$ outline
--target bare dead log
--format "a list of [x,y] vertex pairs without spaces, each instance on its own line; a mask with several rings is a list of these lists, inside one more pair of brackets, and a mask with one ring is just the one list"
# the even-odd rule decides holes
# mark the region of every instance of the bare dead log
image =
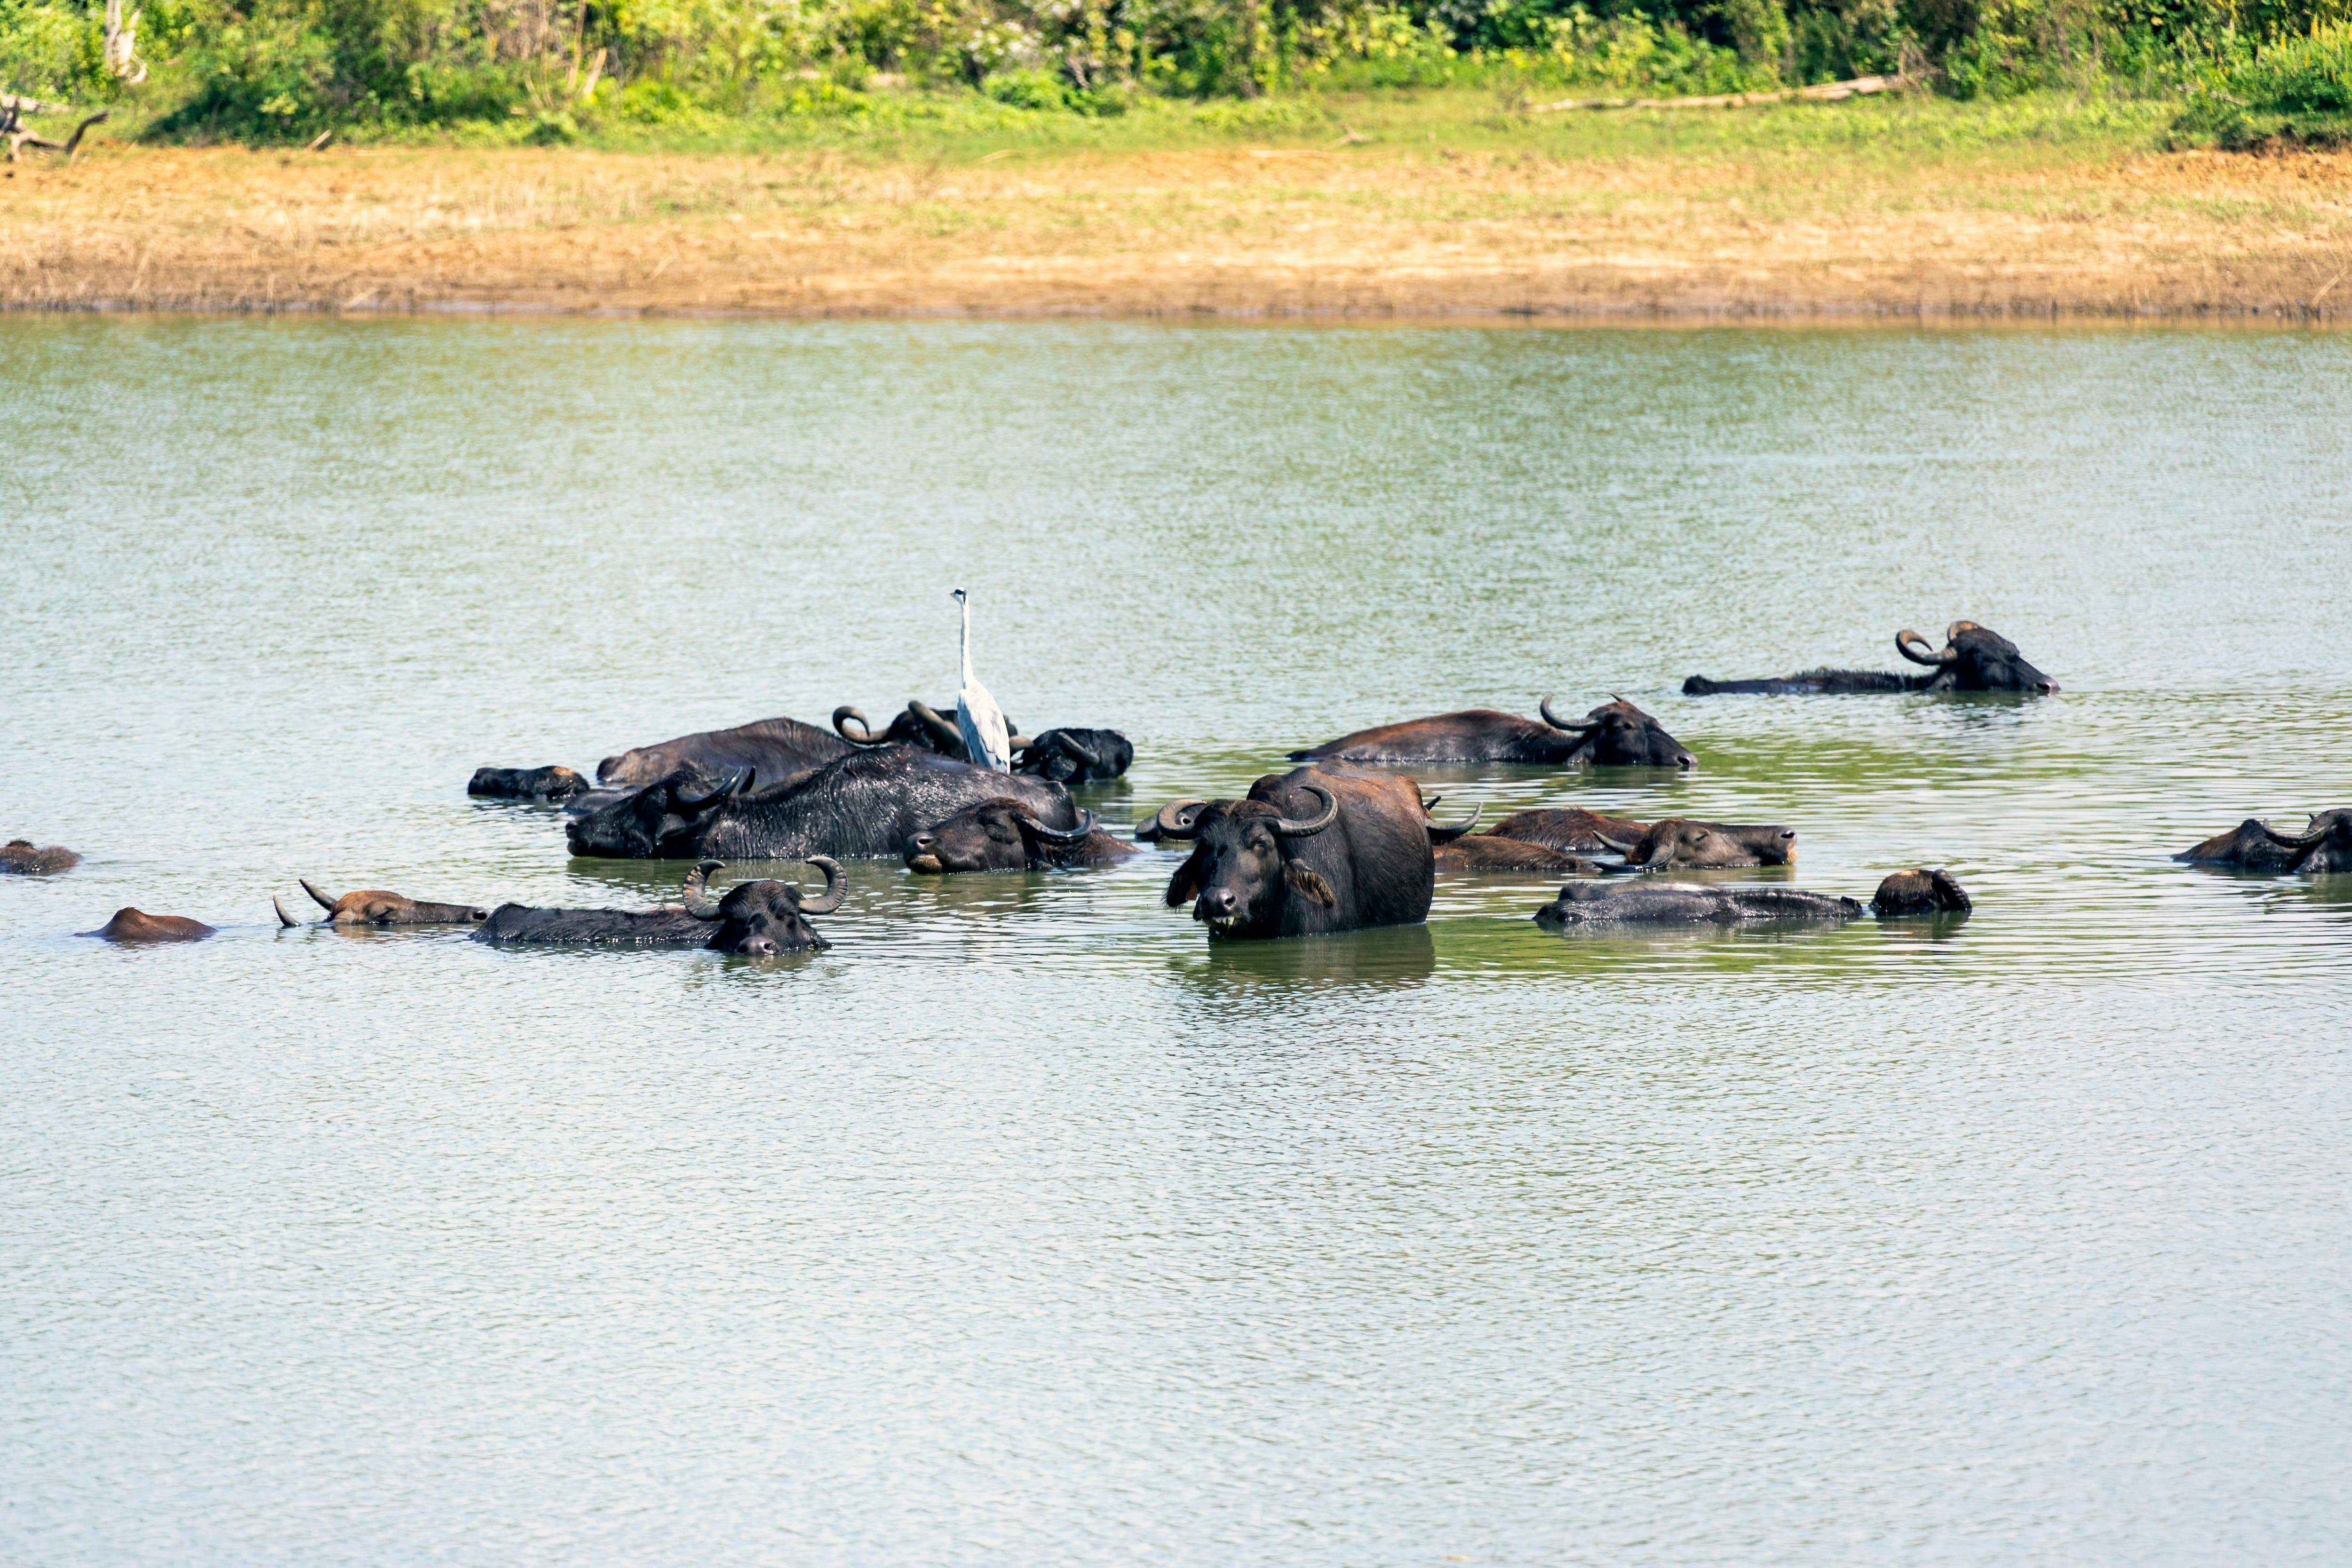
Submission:
[[1750,107],[1792,101],[1838,101],[1848,98],[1903,90],[1916,84],[1919,78],[1906,75],[1865,77],[1792,89],[1669,99],[1570,99],[1530,107],[1525,111],[1531,114],[1579,110],[1689,109]]
[[62,143],[40,135],[22,121],[27,112],[71,112],[68,106],[40,103],[30,109],[22,106],[33,101],[11,97],[0,103],[0,136],[8,142],[6,161],[13,163],[18,161],[21,148],[29,147],[63,152],[69,162],[88,129],[110,118],[109,111],[100,111],[82,119],[68,140]]

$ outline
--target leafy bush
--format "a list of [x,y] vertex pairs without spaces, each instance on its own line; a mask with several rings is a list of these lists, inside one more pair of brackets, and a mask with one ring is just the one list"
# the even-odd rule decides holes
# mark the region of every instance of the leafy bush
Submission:
[[2338,22],[2220,62],[2200,82],[2170,133],[2176,145],[2203,144],[2240,150],[2276,141],[2311,145],[2352,144],[2352,25]]

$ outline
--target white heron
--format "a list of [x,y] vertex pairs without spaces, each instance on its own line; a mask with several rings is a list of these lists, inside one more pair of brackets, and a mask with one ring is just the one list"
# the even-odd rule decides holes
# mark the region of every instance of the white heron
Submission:
[[962,681],[956,702],[957,726],[971,764],[1010,772],[1011,748],[1009,732],[1004,716],[993,697],[973,674],[970,646],[971,613],[967,591],[959,586],[950,594],[962,610],[961,659]]

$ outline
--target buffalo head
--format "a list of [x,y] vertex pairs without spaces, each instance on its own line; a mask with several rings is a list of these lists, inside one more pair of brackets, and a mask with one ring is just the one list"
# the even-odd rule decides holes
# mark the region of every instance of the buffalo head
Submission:
[[1652,871],[1675,867],[1704,869],[1786,864],[1793,858],[1796,830],[1775,825],[1728,824],[1665,818],[1650,825],[1638,838],[1626,842],[1609,837],[1602,841],[1624,853],[1628,865]]
[[1553,712],[1549,695],[1539,702],[1539,711],[1545,722],[1556,729],[1580,736],[1579,754],[1584,761],[1601,766],[1695,767],[1695,758],[1654,717],[1621,697],[1591,710],[1582,720],[1569,720]]
[[1338,798],[1318,784],[1299,786],[1322,800],[1322,810],[1311,819],[1287,818],[1273,804],[1255,800],[1177,802],[1162,809],[1153,821],[1157,838],[1194,841],[1192,852],[1171,879],[1164,897],[1170,908],[1192,902],[1192,916],[1221,936],[1271,936],[1278,934],[1284,901],[1295,895],[1331,908],[1337,895],[1320,874],[1291,861],[1286,843],[1324,831],[1338,818]]
[[688,767],[571,819],[565,828],[570,852],[574,856],[610,858],[661,858],[665,847],[690,837],[698,819],[730,798],[748,793],[756,780],[753,771],[748,768],[713,785],[701,770]]
[[806,915],[829,914],[838,909],[845,897],[845,882],[837,862],[827,857],[814,856],[806,862],[822,870],[827,882],[823,894],[806,899],[795,886],[771,879],[739,883],[716,899],[707,892],[706,878],[724,862],[714,860],[701,861],[685,881],[683,904],[687,914],[715,926],[705,948],[730,954],[765,956],[791,951],[824,951],[831,946],[807,921]]
[[1917,869],[1891,874],[1883,880],[1869,906],[1881,918],[1970,912],[1973,901],[1947,871]]
[[1101,781],[1122,777],[1133,760],[1133,747],[1120,732],[1106,729],[1055,727],[1028,741],[1015,762],[1013,770],[1066,784]]
[[[394,892],[364,889],[332,898],[304,879],[298,879],[307,894],[327,913],[324,924],[339,925],[395,925],[477,924],[488,920],[491,912],[482,907],[415,901]],[[282,927],[293,927],[299,924],[275,897],[272,902]]]
[[1081,811],[1078,827],[1065,831],[1044,826],[1031,803],[1001,797],[967,809],[909,839],[903,854],[909,870],[927,874],[984,872],[1016,872],[1055,863],[1054,848],[1082,844],[1094,830],[1093,813]]
[[1950,623],[1944,646],[1939,651],[1922,633],[1906,629],[1896,633],[1896,649],[1907,661],[1940,671],[1934,686],[1964,691],[2021,691],[2055,694],[2059,685],[2026,661],[2013,643],[1974,622],[1964,621]]

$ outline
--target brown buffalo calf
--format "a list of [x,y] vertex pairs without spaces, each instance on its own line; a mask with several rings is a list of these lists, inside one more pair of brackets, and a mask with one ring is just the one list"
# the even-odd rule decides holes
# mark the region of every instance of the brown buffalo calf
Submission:
[[0,847],[0,874],[44,875],[64,871],[79,863],[81,856],[60,846],[36,847],[29,840],[16,839]]

